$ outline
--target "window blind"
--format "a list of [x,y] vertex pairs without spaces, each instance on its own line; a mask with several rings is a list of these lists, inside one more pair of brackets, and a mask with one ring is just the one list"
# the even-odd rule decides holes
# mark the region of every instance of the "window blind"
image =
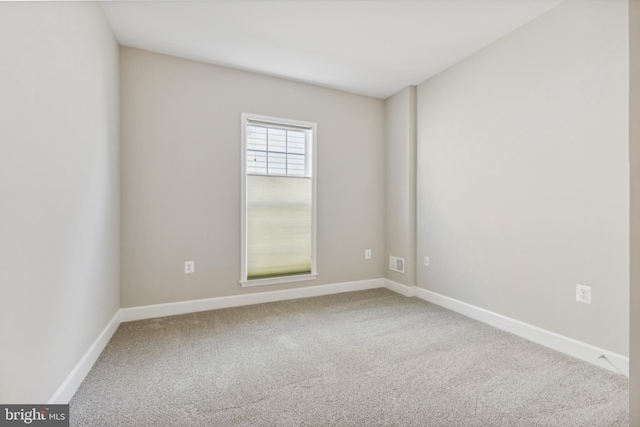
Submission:
[[248,175],[246,183],[247,231],[247,278],[252,279],[279,276],[312,273],[312,179],[305,177],[293,177]]

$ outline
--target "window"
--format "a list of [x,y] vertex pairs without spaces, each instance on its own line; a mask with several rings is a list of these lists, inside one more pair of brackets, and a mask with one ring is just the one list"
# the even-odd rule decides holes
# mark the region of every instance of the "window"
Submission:
[[317,275],[316,268],[316,225],[315,144],[316,123],[306,122],[247,114],[241,115],[242,131],[242,213],[241,286],[252,286],[315,279]]

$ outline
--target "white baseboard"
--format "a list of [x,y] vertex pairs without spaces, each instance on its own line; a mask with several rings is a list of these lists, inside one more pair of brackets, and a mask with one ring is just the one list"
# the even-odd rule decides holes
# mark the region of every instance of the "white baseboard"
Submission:
[[490,325],[539,344],[617,373],[629,376],[629,358],[571,338],[504,316],[440,294],[417,287],[415,291],[417,297]]
[[194,300],[121,309],[121,322],[132,321],[167,316],[226,308],[302,298],[385,287],[385,278],[374,279],[325,285],[321,285],[275,291],[270,291],[240,295]]
[[412,297],[416,296],[416,286],[409,286],[392,281],[388,279],[385,279],[385,287],[390,290],[405,296],[408,297]]
[[71,399],[85,378],[117,329],[120,323],[120,311],[118,311],[109,322],[97,338],[75,366],[48,402],[50,404],[68,404]]

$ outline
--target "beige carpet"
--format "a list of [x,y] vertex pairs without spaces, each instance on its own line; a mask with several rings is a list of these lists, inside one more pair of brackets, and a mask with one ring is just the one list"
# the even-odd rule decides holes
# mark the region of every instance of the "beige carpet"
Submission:
[[71,426],[105,426],[616,426],[628,425],[628,378],[564,355],[418,299],[404,297],[384,289],[366,291],[190,314],[122,324],[70,403]]

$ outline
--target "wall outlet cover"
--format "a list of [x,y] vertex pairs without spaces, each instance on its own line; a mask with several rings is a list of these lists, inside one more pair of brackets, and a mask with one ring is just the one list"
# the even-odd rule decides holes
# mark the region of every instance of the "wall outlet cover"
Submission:
[[186,261],[184,265],[184,270],[185,274],[191,274],[195,272],[195,262],[193,261]]
[[583,303],[590,304],[592,303],[592,297],[591,288],[592,287],[584,285],[578,284],[576,286],[576,301]]

